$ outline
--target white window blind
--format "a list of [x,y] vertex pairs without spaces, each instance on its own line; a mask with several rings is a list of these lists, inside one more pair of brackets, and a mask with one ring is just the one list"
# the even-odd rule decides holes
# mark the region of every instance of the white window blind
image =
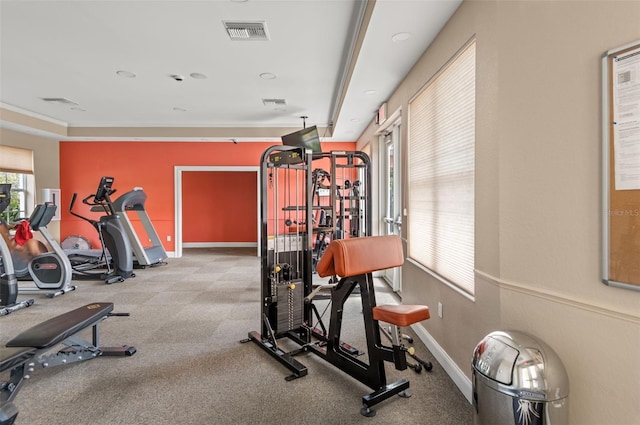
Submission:
[[442,279],[470,294],[474,294],[474,185],[475,163],[475,41],[467,46],[444,67],[409,103],[408,184],[408,257],[430,270]]
[[33,174],[33,152],[30,150],[6,146],[0,146],[0,171],[10,173]]

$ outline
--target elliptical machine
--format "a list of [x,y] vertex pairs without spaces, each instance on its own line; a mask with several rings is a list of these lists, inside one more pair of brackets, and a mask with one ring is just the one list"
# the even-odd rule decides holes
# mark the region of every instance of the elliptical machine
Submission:
[[[97,221],[74,212],[73,208],[78,194],[73,194],[69,209],[71,214],[88,222],[95,228],[98,233],[102,248],[102,255],[107,271],[99,276],[108,284],[120,282],[135,276],[133,272],[133,260],[131,244],[120,220],[120,216],[115,211],[110,197],[115,191],[112,187],[114,177],[102,177],[95,194],[91,194],[81,201],[85,204],[91,206],[91,211],[101,211],[105,213]],[[96,273],[84,270],[74,265],[74,277],[80,279],[95,278]]]

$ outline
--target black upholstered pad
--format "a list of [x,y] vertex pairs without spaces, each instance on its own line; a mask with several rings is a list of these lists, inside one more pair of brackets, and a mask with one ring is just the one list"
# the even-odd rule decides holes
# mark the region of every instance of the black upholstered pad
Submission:
[[12,347],[10,348],[0,347],[0,372],[10,369],[27,361],[31,358],[36,354],[36,350],[31,347]]
[[113,303],[92,303],[55,317],[39,324],[31,328],[15,337],[6,344],[6,347],[34,347],[40,349],[51,347],[61,342],[65,339],[94,324],[104,317],[113,310]]

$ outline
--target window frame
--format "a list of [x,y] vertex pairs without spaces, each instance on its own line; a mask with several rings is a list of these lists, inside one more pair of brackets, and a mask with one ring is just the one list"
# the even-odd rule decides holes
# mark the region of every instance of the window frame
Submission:
[[[8,172],[0,171],[0,183],[11,183],[10,195],[12,200],[9,206],[5,210],[0,213],[0,218],[6,222],[11,223],[27,217],[28,203],[27,201],[29,192],[28,187],[28,175],[23,173]],[[17,209],[15,199],[17,199]]]
[[407,171],[407,236],[408,260],[464,296],[473,299],[475,292],[475,139],[476,43],[473,37],[409,100]]

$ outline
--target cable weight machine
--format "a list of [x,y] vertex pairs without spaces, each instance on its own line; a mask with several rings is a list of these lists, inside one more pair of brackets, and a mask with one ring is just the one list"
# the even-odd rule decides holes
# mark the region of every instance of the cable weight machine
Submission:
[[[307,368],[295,359],[295,355],[308,351],[310,344],[325,345],[328,338],[327,327],[313,302],[314,297],[321,296],[326,282],[335,283],[335,277],[320,281],[314,267],[331,240],[367,236],[371,233],[370,169],[368,156],[362,152],[338,151],[314,153],[301,147],[273,146],[264,152],[261,159],[260,179],[261,201],[261,310],[261,332],[251,331],[246,341],[253,341],[293,372],[286,380],[306,376]],[[286,352],[279,342],[285,339],[293,340],[301,348]],[[354,355],[364,354],[359,350],[344,343],[343,347]]]
[[[416,358],[412,348],[404,346],[401,328],[429,319],[429,307],[421,305],[377,305],[373,273],[403,265],[404,259],[402,243],[398,235],[371,236],[370,175],[368,157],[360,152],[344,152],[314,153],[301,147],[273,146],[263,153],[261,167],[261,254],[262,258],[261,283],[261,332],[251,331],[243,342],[253,341],[292,372],[284,379],[291,380],[308,375],[307,367],[294,357],[302,353],[312,353],[374,390],[362,397],[361,414],[368,417],[375,416],[374,406],[393,396],[410,397],[409,381],[403,378],[391,383],[386,380],[385,363],[392,363],[397,370],[431,368],[431,364]],[[341,337],[345,318],[350,315],[347,300],[357,292],[361,307],[362,329],[364,334],[363,351],[343,341]],[[315,236],[322,232],[329,241],[323,253],[317,251]],[[381,343],[381,332],[390,338],[391,346]],[[331,310],[327,326],[323,321],[324,313]],[[388,323],[389,331],[381,330],[379,322]],[[412,365],[407,360],[407,354],[420,363]],[[324,222],[318,219],[318,212],[326,214]],[[326,306],[321,315],[317,306]],[[329,292],[328,298],[319,295]]]
[[312,231],[312,210],[306,206],[311,206],[312,196],[311,187],[311,152],[299,147],[273,146],[264,152],[261,159],[260,179],[261,185],[261,280],[262,320],[261,333],[253,331],[249,333],[249,339],[255,342],[294,373],[287,379],[293,379],[307,374],[307,368],[292,357],[296,353],[286,353],[278,347],[278,340],[288,338],[302,345],[309,343],[310,334],[305,324],[311,321],[311,306],[303,301],[312,289],[311,269],[312,253],[311,241]]

